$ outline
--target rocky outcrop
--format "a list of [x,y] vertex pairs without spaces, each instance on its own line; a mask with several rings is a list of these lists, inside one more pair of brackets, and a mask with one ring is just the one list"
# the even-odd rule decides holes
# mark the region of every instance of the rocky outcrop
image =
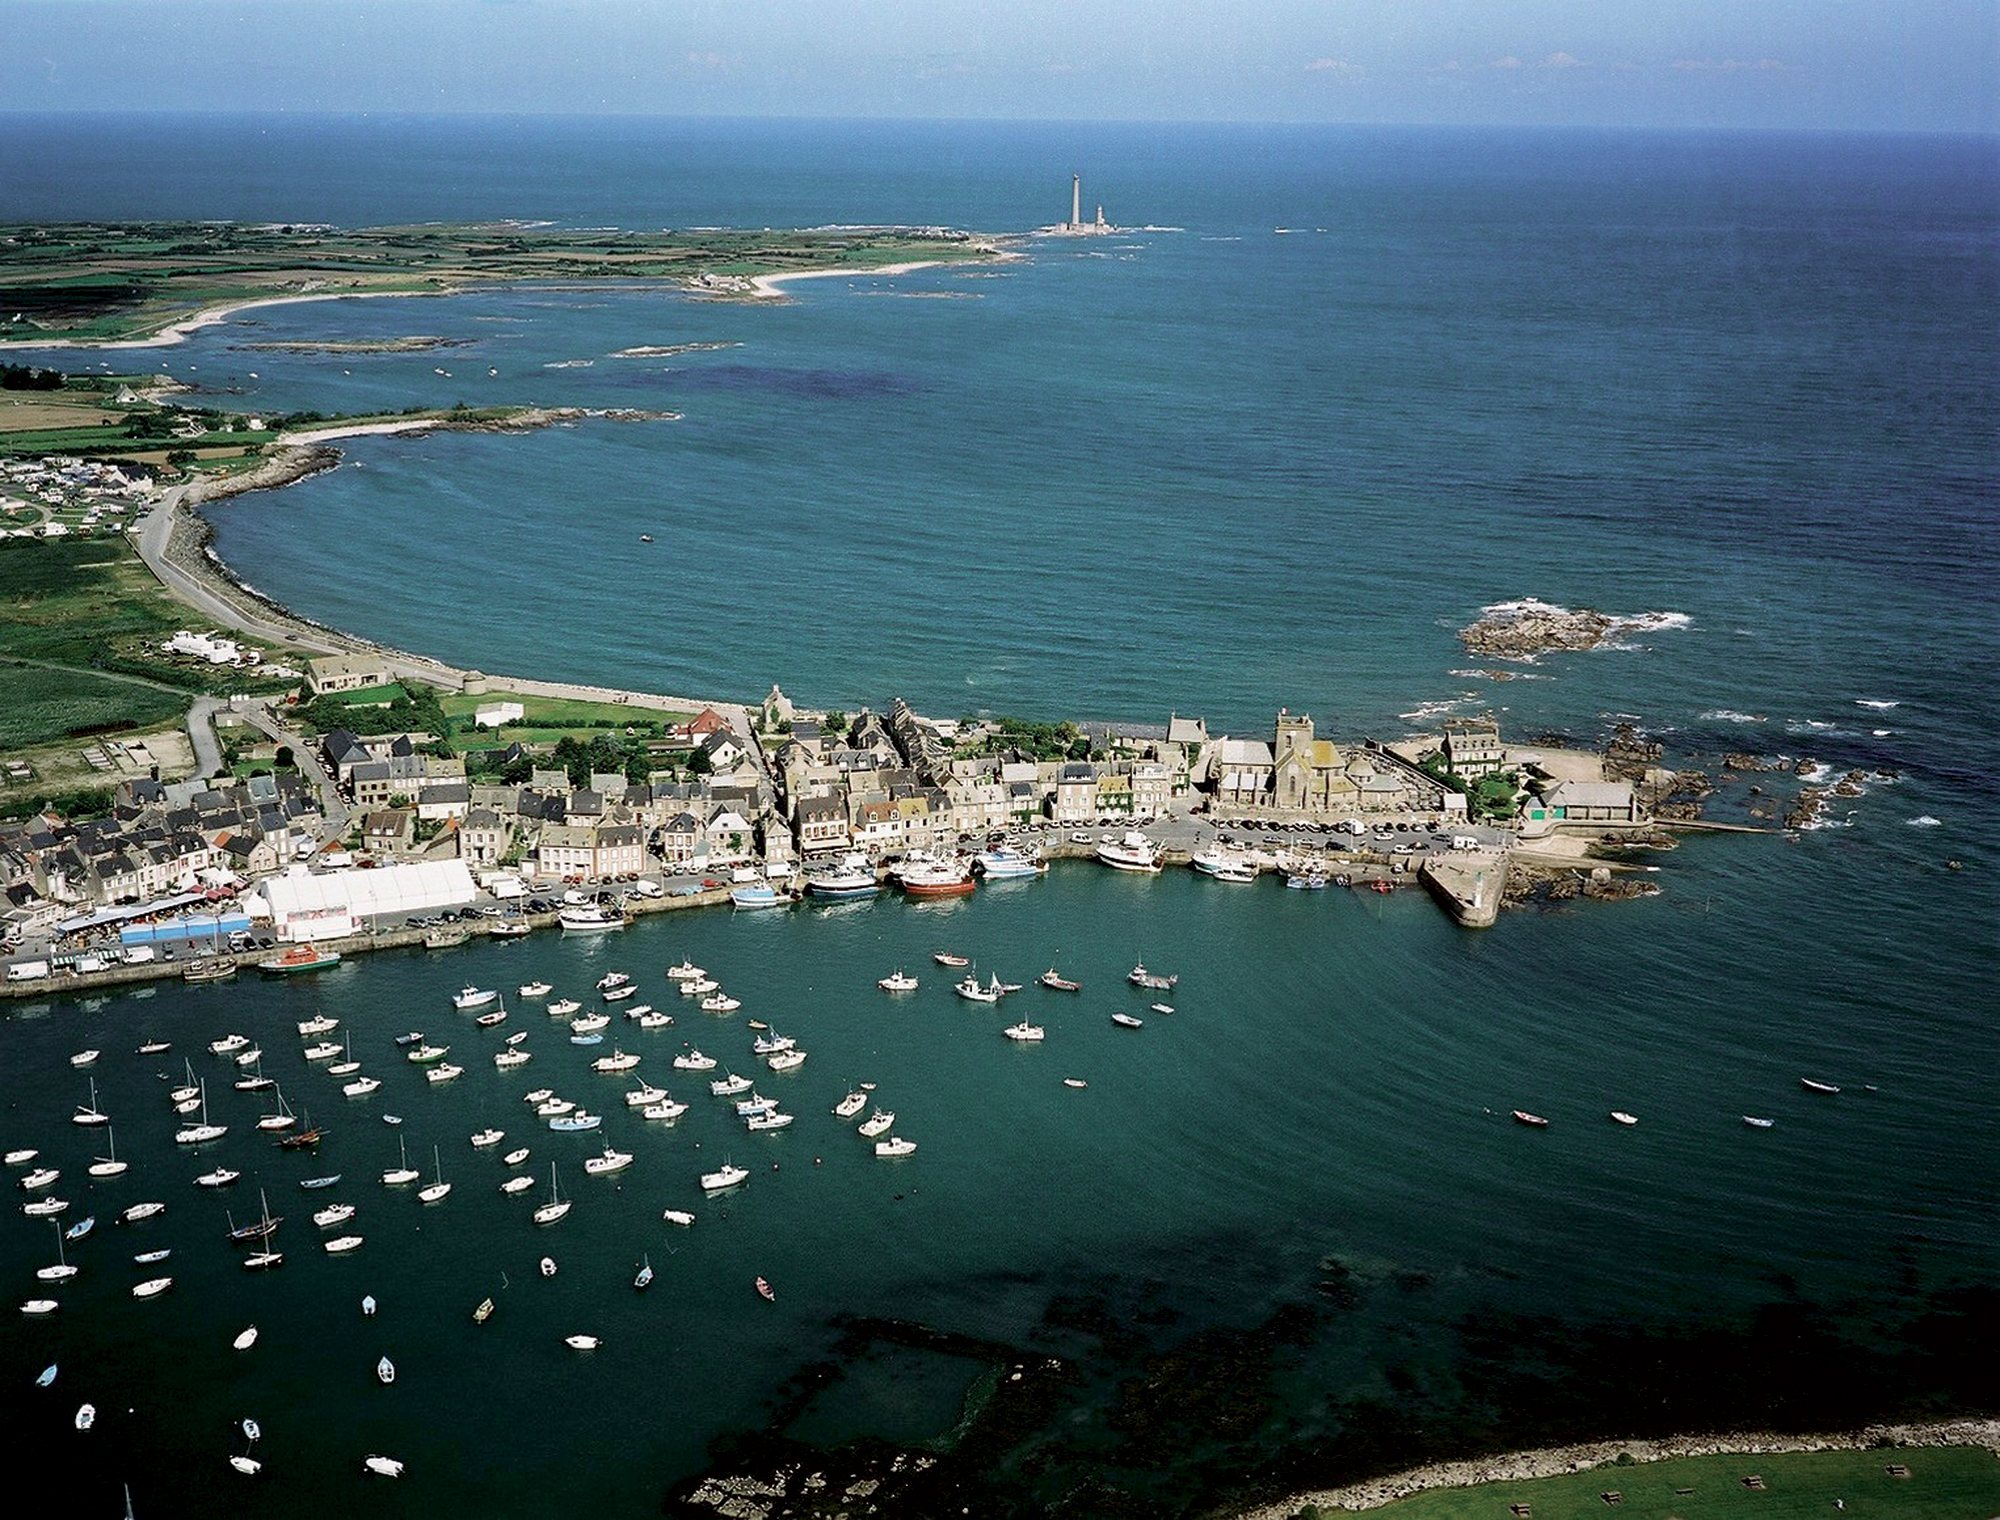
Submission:
[[1619,620],[1592,609],[1568,609],[1530,601],[1485,609],[1480,618],[1460,632],[1461,643],[1474,655],[1504,658],[1529,658],[1553,651],[1587,651],[1600,646]]

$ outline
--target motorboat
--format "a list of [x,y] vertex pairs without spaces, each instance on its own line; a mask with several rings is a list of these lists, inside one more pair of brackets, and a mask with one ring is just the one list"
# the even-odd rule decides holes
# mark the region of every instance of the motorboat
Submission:
[[372,1454],[364,1457],[364,1470],[374,1475],[395,1478],[402,1476],[406,1466],[403,1461],[385,1456]]
[[534,1186],[534,1177],[522,1174],[511,1177],[500,1185],[499,1190],[505,1195],[512,1196],[528,1190]]
[[412,1064],[428,1064],[440,1061],[447,1055],[450,1047],[432,1045],[426,1041],[406,1051],[406,1061]]
[[316,1038],[332,1032],[341,1022],[339,1018],[323,1014],[298,1022],[296,1027],[301,1038]]
[[769,1033],[754,1039],[752,1049],[757,1056],[767,1056],[792,1050],[796,1043],[793,1038],[773,1033]]
[[1637,1117],[1629,1112],[1616,1110],[1610,1112],[1609,1117],[1615,1122],[1624,1126],[1635,1126],[1638,1122]]
[[1163,1015],[1172,1015],[1175,1011],[1174,1006],[1164,1002],[1156,1002],[1148,1006],[1152,1012]]
[[245,1068],[256,1066],[261,1060],[262,1051],[260,1047],[253,1046],[236,1054],[233,1059],[239,1068]]
[[611,910],[595,903],[575,906],[567,906],[558,910],[558,923],[564,932],[588,933],[622,930],[626,922],[622,912]]
[[615,969],[606,973],[595,985],[597,991],[601,994],[607,994],[634,983],[630,973]]
[[477,1324],[484,1324],[492,1315],[495,1308],[494,1300],[489,1297],[482,1300],[473,1313],[473,1321]]
[[1079,1090],[1087,1088],[1088,1084],[1084,1079],[1071,1077],[1062,1078],[1064,1087]]
[[6,1166],[18,1166],[30,1164],[39,1156],[39,1149],[31,1147],[11,1150],[4,1153],[4,1157],[0,1157]]
[[487,924],[485,931],[488,937],[506,939],[526,937],[532,932],[532,925],[516,917],[492,921]]
[[769,1112],[777,1108],[777,1103],[753,1091],[749,1097],[738,1100],[733,1105],[733,1112],[739,1119]]
[[[560,1198],[555,1166],[552,1162],[551,1173],[551,1196],[549,1201],[535,1208],[531,1215],[532,1222],[538,1225],[549,1225],[559,1221],[566,1216],[572,1206],[571,1202]],[[544,1257],[544,1276],[553,1275],[553,1261]]]
[[624,1010],[624,1015],[629,1022],[637,1022],[653,1011],[653,1004],[638,1004]]
[[1143,1027],[1143,1020],[1134,1015],[1121,1011],[1110,1014],[1111,1022],[1123,1028],[1138,1029]]
[[767,1066],[775,1073],[782,1073],[797,1069],[804,1064],[807,1058],[806,1053],[792,1048],[774,1054],[767,1058]]
[[377,1311],[377,1302],[373,1294],[365,1294],[360,1301],[360,1309],[364,1317],[373,1317]]
[[705,979],[707,974],[705,970],[685,958],[681,963],[673,967],[668,968],[665,974],[670,981],[692,981]]
[[1053,966],[1036,979],[1039,985],[1048,989],[1075,993],[1081,991],[1081,983],[1061,976]]
[[[26,1317],[42,1317],[56,1312],[60,1306],[58,1299],[34,1298],[23,1302],[19,1311]],[[49,1386],[46,1382],[38,1382],[38,1386]],[[48,1372],[53,1373],[55,1369],[51,1367]]]
[[634,1159],[633,1153],[620,1152],[608,1146],[599,1156],[587,1158],[583,1164],[586,1175],[598,1176],[614,1174],[630,1167]]
[[380,1088],[381,1084],[380,1079],[364,1076],[344,1084],[342,1090],[344,1096],[351,1098],[368,1096]]
[[1529,1127],[1540,1128],[1545,1128],[1549,1126],[1550,1122],[1547,1118],[1533,1113],[1519,1110],[1513,1110],[1510,1115],[1516,1122]]
[[161,1248],[135,1254],[132,1259],[135,1265],[152,1265],[167,1260],[172,1254],[172,1248]]
[[519,1067],[528,1063],[532,1057],[530,1052],[516,1048],[510,1048],[494,1053],[493,1064],[499,1069],[505,1070]]
[[895,973],[877,980],[877,987],[884,991],[894,993],[912,992],[918,989],[919,983],[917,978],[907,974],[900,967]]
[[1114,842],[1107,840],[1099,843],[1095,852],[1096,860],[1120,871],[1147,873],[1158,872],[1162,867],[1163,851],[1138,830],[1126,831],[1121,841]]
[[671,1122],[677,1119],[687,1111],[688,1104],[667,1100],[662,1102],[648,1105],[640,1110],[641,1116],[644,1120]]
[[754,1084],[752,1079],[740,1076],[732,1072],[724,1077],[710,1082],[709,1089],[713,1096],[724,1097],[731,1097],[751,1089]]
[[560,1019],[569,1017],[581,1009],[580,1001],[568,998],[561,998],[550,1003],[546,1010],[550,1017]]
[[698,981],[680,983],[677,987],[679,994],[685,998],[698,999],[720,991],[720,984],[712,979],[705,978]]
[[249,1046],[250,1042],[247,1037],[239,1033],[230,1033],[209,1043],[208,1048],[211,1053],[219,1056],[233,1054]]
[[530,1148],[523,1146],[509,1152],[503,1157],[503,1164],[511,1167],[521,1165],[530,1158]]
[[217,1189],[233,1185],[240,1179],[240,1171],[224,1167],[219,1167],[194,1178],[195,1185],[210,1189]]
[[639,990],[636,984],[628,984],[609,990],[602,993],[603,1000],[608,1003],[615,1003],[627,1000],[637,995]]
[[155,1298],[165,1293],[172,1287],[173,1278],[169,1276],[149,1279],[134,1285],[131,1290],[131,1296],[137,1299],[148,1299]]
[[1255,881],[1256,869],[1242,856],[1231,850],[1212,847],[1192,852],[1188,863],[1198,873],[1229,882],[1242,882]]
[[574,1046],[585,1047],[594,1047],[602,1044],[604,1037],[600,1032],[592,1034],[574,1034],[569,1037],[569,1043]]
[[29,1217],[52,1217],[66,1211],[69,1207],[68,1201],[49,1196],[22,1205],[22,1213]]
[[446,1063],[431,1068],[425,1073],[427,1081],[434,1085],[439,1085],[456,1079],[464,1074],[465,1067],[451,1063]]
[[506,1037],[504,1044],[509,1047],[516,1047],[525,1042],[528,1037],[528,1032],[522,1029]]
[[1149,990],[1168,991],[1178,984],[1178,974],[1168,976],[1150,972],[1141,961],[1128,974],[1127,980],[1131,985]]
[[977,882],[969,866],[956,862],[937,861],[925,863],[907,868],[898,876],[898,883],[908,896],[923,898],[942,898],[968,895],[976,890]]
[[71,1241],[83,1239],[93,1230],[96,1222],[94,1215],[85,1217],[72,1224],[64,1234],[64,1238]]
[[497,1128],[488,1127],[472,1134],[469,1143],[475,1148],[487,1148],[498,1144],[504,1137],[505,1132]]
[[1042,1042],[1045,1038],[1045,1030],[1043,1026],[1029,1024],[1025,1020],[1006,1028],[1003,1032],[1006,1037],[1017,1042],[1029,1043]]
[[699,1006],[703,1012],[722,1014],[734,1012],[741,1008],[742,1004],[739,1000],[722,993],[717,993],[701,999]]
[[867,1106],[868,1098],[866,1092],[856,1089],[848,1093],[837,1103],[832,1111],[836,1116],[846,1120],[852,1118]]
[[470,930],[463,928],[441,927],[429,929],[425,934],[423,942],[426,949],[435,950],[455,948],[468,943],[471,937]]
[[936,964],[951,968],[961,968],[968,967],[971,963],[967,957],[952,952],[938,951],[933,953],[932,958]]
[[975,854],[974,864],[981,873],[991,880],[1038,876],[1044,874],[1048,868],[1047,863],[1039,857],[1039,853],[1030,854],[1010,846],[1002,846]]
[[168,1052],[171,1048],[171,1042],[157,1039],[153,1039],[141,1043],[137,1048],[137,1053],[141,1055],[152,1055]]
[[310,1190],[318,1190],[328,1188],[338,1184],[343,1174],[335,1173],[301,1180],[299,1184],[301,1189]]
[[695,1048],[673,1058],[672,1065],[677,1069],[696,1071],[713,1070],[718,1063],[712,1058],[708,1057]]
[[61,1175],[60,1168],[40,1167],[21,1177],[18,1184],[23,1190],[34,1191],[46,1188],[59,1179]]
[[330,1255],[349,1254],[361,1247],[365,1241],[363,1236],[349,1234],[324,1241],[323,1249],[325,1253]]
[[690,1211],[671,1209],[663,1210],[663,1222],[672,1224],[682,1228],[692,1228],[696,1222],[696,1216]]
[[157,1217],[165,1212],[166,1206],[164,1202],[148,1201],[134,1204],[126,1208],[120,1216],[121,1223],[136,1223]]
[[577,1106],[574,1101],[558,1097],[549,1093],[536,1106],[537,1117],[546,1118],[561,1116],[573,1112]]
[[531,1107],[552,1100],[555,1095],[553,1089],[547,1087],[530,1091],[523,1096],[523,1101]]
[[235,977],[238,967],[232,959],[211,959],[188,965],[181,973],[181,978],[186,984],[197,985],[227,980]]
[[775,1109],[764,1113],[750,1116],[744,1120],[746,1129],[753,1132],[770,1132],[787,1128],[794,1122],[795,1116]]
[[608,1027],[610,1023],[609,1015],[597,1013],[573,1021],[571,1027],[573,1034],[587,1034],[599,1032]]
[[1770,1118],[1742,1115],[1743,1123],[1747,1126],[1760,1129],[1768,1129],[1773,1127],[1775,1121]]
[[353,1218],[356,1212],[355,1206],[350,1204],[335,1204],[314,1213],[312,1219],[316,1227],[323,1229],[332,1228],[346,1223]]
[[761,882],[742,885],[730,890],[729,899],[733,907],[740,910],[772,909],[783,905],[789,900],[778,893],[769,883]]
[[578,1333],[564,1337],[564,1343],[572,1349],[579,1351],[591,1351],[597,1349],[601,1344],[600,1338],[593,1335]]
[[410,1031],[396,1037],[394,1043],[400,1048],[406,1048],[422,1044],[425,1036],[419,1031]]
[[1320,891],[1326,889],[1329,883],[1329,877],[1324,871],[1310,870],[1305,872],[1288,875],[1285,885],[1290,890]]
[[74,1054],[69,1058],[72,1067],[80,1069],[90,1067],[98,1061],[101,1055],[101,1051],[97,1049],[87,1049]]
[[769,1302],[775,1302],[775,1292],[772,1286],[762,1275],[755,1278],[754,1287],[759,1296]]
[[81,1432],[86,1432],[93,1428],[96,1420],[96,1411],[95,1406],[87,1402],[80,1405],[74,1417],[74,1427]]
[[240,1351],[248,1350],[255,1344],[259,1333],[256,1325],[251,1325],[237,1335],[232,1342],[233,1349]]
[[649,1255],[642,1260],[642,1266],[635,1275],[633,1282],[633,1286],[636,1291],[643,1291],[650,1286],[654,1280],[655,1274],[650,1264]]
[[874,1139],[887,1133],[893,1126],[896,1117],[894,1112],[877,1109],[858,1128],[858,1132],[863,1138]]
[[495,1009],[475,1016],[474,1022],[476,1026],[483,1028],[492,1028],[506,1021],[508,1015],[504,1009]]
[[917,1149],[916,1143],[905,1138],[892,1136],[886,1139],[878,1140],[874,1146],[874,1154],[879,1158],[894,1159],[914,1154]]
[[601,1074],[615,1074],[634,1069],[641,1061],[641,1057],[627,1053],[614,1047],[614,1054],[593,1060],[591,1064],[592,1070]]
[[518,995],[524,999],[532,999],[546,997],[552,990],[551,984],[540,980],[534,980],[520,985],[517,989]]
[[228,1459],[229,1465],[238,1473],[248,1476],[255,1476],[260,1473],[263,1464],[258,1460],[245,1454],[232,1454]]
[[880,883],[874,871],[862,854],[852,853],[833,866],[809,875],[806,880],[805,889],[809,895],[839,900],[873,896],[880,891]]
[[750,1173],[744,1168],[727,1163],[723,1167],[713,1172],[703,1174],[699,1180],[704,1192],[713,1193],[725,1191],[741,1185],[748,1180]]
[[987,1005],[997,1004],[1002,995],[998,988],[981,984],[974,973],[969,973],[953,986],[956,994],[962,998]]

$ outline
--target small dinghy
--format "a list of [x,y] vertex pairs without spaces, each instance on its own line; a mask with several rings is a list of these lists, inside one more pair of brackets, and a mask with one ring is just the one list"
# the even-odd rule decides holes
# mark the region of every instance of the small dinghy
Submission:
[[393,1384],[396,1377],[396,1369],[390,1358],[385,1355],[379,1359],[375,1370],[379,1381],[385,1385]]
[[482,1324],[488,1320],[494,1311],[495,1305],[491,1297],[483,1300],[475,1309],[472,1316],[475,1323]]
[[770,1302],[775,1302],[775,1291],[764,1277],[758,1276],[755,1280],[754,1286],[760,1297]]
[[46,1388],[52,1385],[58,1374],[58,1364],[50,1364],[36,1377],[36,1386],[40,1388]]
[[401,1460],[379,1455],[369,1455],[364,1458],[364,1469],[370,1473],[389,1478],[400,1477],[404,1471],[404,1464]]
[[1803,1089],[1810,1092],[1826,1095],[1838,1095],[1842,1089],[1836,1085],[1801,1077],[1800,1082]]
[[1075,1089],[1083,1089],[1087,1087],[1087,1082],[1083,1079],[1070,1077],[1062,1079],[1064,1087]]
[[238,1351],[248,1350],[256,1343],[259,1333],[256,1326],[252,1325],[240,1332],[232,1341],[233,1348]]
[[81,1432],[86,1432],[93,1428],[96,1421],[96,1411],[94,1405],[87,1403],[80,1405],[74,1417],[74,1424],[76,1429]]
[[1624,1126],[1635,1126],[1638,1122],[1637,1117],[1629,1112],[1615,1110],[1610,1112],[1609,1117],[1615,1122]]
[[232,1455],[228,1460],[231,1467],[237,1472],[247,1476],[254,1476],[260,1473],[262,1464],[257,1460],[246,1455]]
[[1143,1027],[1143,1020],[1133,1015],[1123,1012],[1115,1012],[1109,1017],[1114,1024],[1124,1028],[1137,1029]]
[[1775,1121],[1771,1118],[1743,1115],[1742,1119],[1745,1126],[1761,1129],[1768,1129],[1773,1127]]
[[601,1344],[600,1338],[593,1335],[579,1333],[564,1337],[565,1344],[572,1349],[579,1351],[592,1351],[598,1348]]
[[654,1270],[651,1266],[649,1257],[645,1257],[632,1285],[635,1290],[643,1291],[653,1283],[655,1275]]
[[373,1317],[377,1310],[377,1302],[373,1295],[365,1295],[360,1302],[361,1311],[364,1316]]
[[253,1443],[261,1439],[261,1426],[255,1418],[246,1417],[240,1423],[240,1428],[246,1439]]
[[1550,1121],[1544,1117],[1526,1111],[1516,1110],[1511,1112],[1511,1116],[1516,1122],[1525,1126],[1537,1128],[1544,1128],[1549,1126]]

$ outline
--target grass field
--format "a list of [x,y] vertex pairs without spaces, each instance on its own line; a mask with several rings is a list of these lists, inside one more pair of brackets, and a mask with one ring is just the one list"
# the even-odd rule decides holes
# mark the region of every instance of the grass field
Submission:
[[142,728],[171,721],[187,710],[188,698],[81,670],[14,666],[0,659],[0,749],[12,750],[66,736],[75,729],[129,720]]
[[[2000,1515],[2000,1459],[1982,1448],[1949,1447],[1687,1458],[1621,1467],[1607,1465],[1578,1474],[1423,1493],[1368,1513],[1382,1520],[1516,1520],[1510,1505],[1530,1505],[1532,1520],[1830,1520],[1987,1520]],[[1891,1478],[1884,1469],[1893,1462],[1908,1466],[1909,1478]],[[1740,1480],[1754,1474],[1763,1478],[1763,1489],[1747,1489]],[[1607,1504],[1600,1496],[1607,1491],[1623,1494],[1619,1503]]]
[[345,706],[374,706],[408,699],[409,693],[400,683],[392,682],[382,685],[331,694],[318,700]]
[[[609,727],[621,733],[628,726],[645,733],[648,725],[665,726],[685,721],[694,715],[618,704],[528,696],[513,692],[493,691],[478,695],[444,695],[439,702],[447,715],[459,723],[461,733],[482,732],[498,736],[501,744],[517,738],[528,738],[526,730],[548,730],[588,737]],[[470,721],[475,710],[482,705],[504,701],[521,702],[525,717],[499,730],[474,731]],[[542,742],[539,733],[532,742]]]

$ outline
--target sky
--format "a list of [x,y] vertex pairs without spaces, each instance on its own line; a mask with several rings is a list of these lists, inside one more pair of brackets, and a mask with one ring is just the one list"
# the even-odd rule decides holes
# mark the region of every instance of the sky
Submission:
[[152,110],[1179,120],[2000,131],[2000,0],[1196,0],[0,0],[0,111]]

